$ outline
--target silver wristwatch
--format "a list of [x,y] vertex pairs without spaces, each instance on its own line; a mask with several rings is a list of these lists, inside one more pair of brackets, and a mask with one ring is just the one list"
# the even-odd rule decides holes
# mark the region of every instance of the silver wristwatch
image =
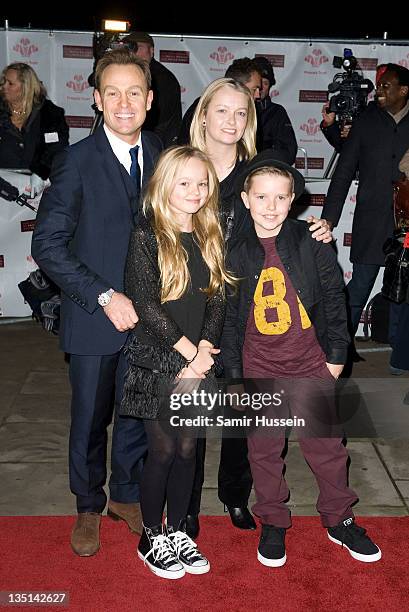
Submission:
[[103,307],[107,306],[110,302],[113,294],[116,291],[112,288],[111,287],[108,291],[104,292],[99,295],[97,300],[99,305]]

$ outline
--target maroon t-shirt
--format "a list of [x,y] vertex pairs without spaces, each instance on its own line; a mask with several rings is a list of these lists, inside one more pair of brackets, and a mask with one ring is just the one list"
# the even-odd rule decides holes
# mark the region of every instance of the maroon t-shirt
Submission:
[[243,351],[243,366],[244,376],[273,377],[306,377],[315,374],[325,366],[326,358],[317,340],[314,328],[304,308],[278,255],[275,243],[276,237],[259,239],[265,249],[265,263],[259,277],[247,323]]

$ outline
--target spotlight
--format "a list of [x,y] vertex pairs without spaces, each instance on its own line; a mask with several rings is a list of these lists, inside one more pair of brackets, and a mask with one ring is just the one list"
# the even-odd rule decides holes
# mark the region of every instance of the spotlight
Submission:
[[130,27],[130,21],[115,20],[103,19],[102,22],[102,31],[123,32],[128,32]]

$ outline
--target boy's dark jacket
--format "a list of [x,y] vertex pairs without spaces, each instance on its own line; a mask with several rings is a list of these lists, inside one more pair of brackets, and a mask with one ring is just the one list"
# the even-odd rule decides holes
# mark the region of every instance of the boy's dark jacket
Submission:
[[[317,339],[326,356],[326,362],[334,364],[345,364],[349,341],[343,279],[334,250],[330,244],[324,244],[313,239],[306,222],[287,218],[284,223],[276,239],[277,252],[304,307],[315,329]],[[259,276],[264,266],[265,253],[253,227],[248,233],[239,237],[231,243],[227,259],[227,268],[241,279],[237,293],[229,293],[225,322],[220,346],[226,378],[242,379],[242,350],[244,342],[246,326]]]

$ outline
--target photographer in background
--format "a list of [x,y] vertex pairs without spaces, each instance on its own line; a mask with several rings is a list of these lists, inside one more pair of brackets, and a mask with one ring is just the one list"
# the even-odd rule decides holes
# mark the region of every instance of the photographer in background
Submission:
[[256,56],[253,60],[259,68],[262,76],[262,87],[260,92],[260,96],[256,101],[257,114],[261,127],[262,142],[258,149],[259,152],[266,149],[271,149],[277,154],[277,158],[290,165],[294,164],[296,157],[298,147],[294,131],[289,117],[284,107],[279,104],[273,103],[270,97],[270,89],[276,82],[273,68],[268,58],[261,56]]
[[154,58],[154,40],[147,32],[133,32],[121,38],[121,42],[126,45],[132,43],[138,45],[134,53],[148,62],[152,78],[153,102],[150,110],[147,115],[143,129],[152,131],[159,136],[165,148],[175,145],[178,136],[182,121],[181,91],[179,82],[170,70]]
[[384,265],[383,245],[388,237],[392,236],[394,228],[393,205],[393,183],[401,177],[398,164],[409,147],[409,70],[400,65],[389,63],[377,81],[376,94],[376,102],[369,105],[353,124],[349,134],[342,147],[341,153],[330,185],[321,217],[327,220],[331,228],[337,225],[341,215],[345,200],[356,170],[359,169],[359,185],[353,222],[350,260],[353,264],[352,277],[347,287],[351,320],[351,336],[355,335],[359,324],[362,311],[368,299],[377,277],[380,267]]
[[31,177],[31,198],[41,192],[44,186],[44,182],[50,175],[52,161],[54,156],[68,145],[68,139],[69,129],[64,116],[64,110],[55,105],[48,99],[46,90],[33,69],[25,63],[13,63],[4,68],[1,76],[0,93],[0,167],[11,169],[28,169],[33,173]]

